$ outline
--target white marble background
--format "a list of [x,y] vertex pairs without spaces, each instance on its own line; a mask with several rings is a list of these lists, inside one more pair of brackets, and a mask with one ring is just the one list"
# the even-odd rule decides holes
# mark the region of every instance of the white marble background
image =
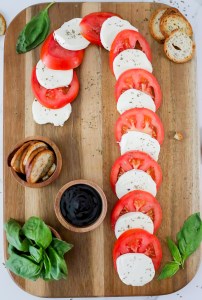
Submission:
[[[2,140],[3,122],[3,117],[2,113],[3,105],[2,103],[3,99],[3,64],[4,42],[4,37],[0,37],[0,118],[1,122],[0,127],[0,214],[1,218],[0,225],[0,291],[1,299],[9,300],[13,299],[18,300],[30,300],[38,298],[26,293],[16,286],[9,276],[4,266],[3,249],[3,204],[2,163],[2,158],[3,144]],[[202,86],[201,82],[202,74],[202,0],[162,0],[153,2],[162,2],[179,8],[188,18],[194,27],[195,37],[197,48],[198,57],[197,58],[198,64],[197,68],[198,80],[198,90],[199,112],[199,122],[201,134],[201,146],[202,144]],[[133,297],[137,300],[155,299],[162,300],[191,300],[191,296],[195,300],[202,299],[202,262],[198,271],[198,272],[193,280],[184,288],[176,293],[164,296],[148,297]],[[23,0],[19,1],[13,0],[0,0],[0,11],[5,17],[8,25],[21,10],[30,5],[42,2],[51,2],[46,0]],[[116,2],[124,2],[124,0],[120,1],[116,0]],[[68,2],[64,1],[60,0],[60,2]],[[83,2],[79,0],[75,2]],[[144,0],[141,2],[149,2]],[[125,300],[128,298],[122,298]]]

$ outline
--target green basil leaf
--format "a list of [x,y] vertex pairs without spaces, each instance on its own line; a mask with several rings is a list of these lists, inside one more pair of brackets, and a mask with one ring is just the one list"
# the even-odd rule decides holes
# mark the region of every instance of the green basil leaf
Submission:
[[15,247],[13,247],[10,243],[8,246],[8,254],[11,255],[14,253],[16,253],[16,251]]
[[24,225],[22,229],[23,232],[26,237],[34,241],[38,246],[43,248],[46,249],[50,244],[52,240],[52,234],[50,229],[40,218],[36,217],[30,217]]
[[169,238],[167,238],[167,243],[171,254],[175,262],[178,262],[176,263],[181,264],[182,262],[182,258],[179,250],[176,244]]
[[49,32],[49,28],[47,25],[46,29],[44,29],[43,33],[42,31],[38,38],[39,39],[35,40],[32,44],[26,46],[26,48],[25,52],[27,52],[35,48],[39,45],[38,42],[38,40],[43,40],[41,41],[45,40],[45,39],[47,36]]
[[58,238],[53,238],[51,244],[51,245],[58,254],[62,257],[63,257],[65,253],[66,253],[72,249],[73,245],[61,240],[57,239]]
[[66,263],[64,259],[60,256],[58,254],[50,245],[47,250],[47,253],[49,257],[51,264],[51,275],[54,280],[66,279],[67,277],[68,272]]
[[166,264],[163,268],[158,278],[158,280],[160,280],[164,279],[169,278],[176,274],[176,273],[179,269],[179,264],[176,262],[172,261],[172,262]]
[[51,275],[51,262],[46,252],[44,251],[43,267],[40,277],[47,281],[51,280],[53,279]]
[[50,26],[50,20],[48,14],[48,9],[56,2],[53,2],[48,5],[45,9],[40,12],[29,21],[21,32],[18,38],[16,45],[16,49],[17,53],[24,53],[33,49],[43,42],[46,37],[48,34]]
[[23,278],[29,279],[34,281],[39,278],[42,267],[42,266],[37,264],[26,258],[21,256],[14,253],[12,253],[12,254],[6,262],[6,267],[15,274]]
[[30,255],[29,254],[15,253],[19,255],[20,255],[20,256],[25,258],[33,262],[33,263],[37,263],[35,259]]
[[38,263],[42,260],[43,256],[43,249],[41,248],[37,249],[37,248],[33,246],[29,246],[29,250],[30,254],[34,260]]
[[182,261],[184,262],[187,258],[189,256],[198,248],[202,240],[202,222],[200,217],[200,213],[196,213],[192,215],[184,222],[183,226],[179,232],[178,231],[177,237],[178,247],[182,256]]
[[29,241],[25,238],[22,236],[22,232],[20,224],[15,220],[14,219],[10,219],[7,223],[4,224],[4,228],[6,232],[7,242],[8,240],[9,244],[16,248],[18,250],[24,252],[28,252],[29,248]]

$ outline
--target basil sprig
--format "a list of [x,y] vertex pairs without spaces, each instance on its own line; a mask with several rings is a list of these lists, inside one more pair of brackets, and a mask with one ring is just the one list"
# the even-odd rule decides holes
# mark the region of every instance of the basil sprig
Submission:
[[184,267],[185,260],[199,247],[202,240],[202,221],[200,217],[200,213],[195,213],[188,218],[184,223],[182,228],[177,234],[177,244],[168,237],[167,240],[168,247],[173,258],[173,260],[165,265],[162,270],[158,278],[159,280],[169,278],[176,274],[179,269]]
[[23,228],[16,220],[10,219],[4,226],[8,243],[8,251],[9,257],[5,264],[8,269],[20,277],[34,281],[41,277],[44,281],[65,279],[67,277],[68,273],[66,262],[63,256],[74,246],[57,238],[53,237],[50,229],[39,217],[30,217],[24,225]]
[[50,20],[48,14],[48,9],[56,2],[51,2],[45,9],[40,12],[29,21],[21,32],[19,36],[17,41],[16,48],[17,53],[22,54],[20,53],[25,53],[33,49],[43,42],[44,40],[47,36],[49,32],[50,24]]

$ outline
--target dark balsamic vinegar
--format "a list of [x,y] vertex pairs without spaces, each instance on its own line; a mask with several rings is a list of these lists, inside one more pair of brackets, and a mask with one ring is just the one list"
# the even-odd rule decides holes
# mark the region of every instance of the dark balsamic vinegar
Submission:
[[100,196],[98,192],[92,187],[88,185],[82,184],[78,184],[68,188],[63,194],[61,198],[60,205],[60,209],[63,216],[69,223],[77,227],[85,227],[90,225],[94,223],[99,217],[101,213],[102,209],[102,201]]

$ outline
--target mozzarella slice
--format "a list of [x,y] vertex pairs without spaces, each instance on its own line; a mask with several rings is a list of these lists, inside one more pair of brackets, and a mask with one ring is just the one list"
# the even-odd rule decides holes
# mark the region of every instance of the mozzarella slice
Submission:
[[120,96],[117,103],[117,109],[120,114],[121,114],[130,109],[135,108],[146,108],[151,110],[154,112],[156,111],[156,107],[155,104],[153,100],[150,96],[143,92],[135,89],[129,89],[120,95]]
[[129,151],[136,150],[144,152],[150,155],[153,159],[157,161],[160,151],[160,145],[157,140],[153,138],[149,135],[145,133],[133,131],[128,132],[122,136],[120,143],[121,155]]
[[121,234],[130,229],[138,228],[143,229],[147,231],[152,234],[153,234],[154,230],[154,226],[153,222],[149,216],[141,212],[129,212],[119,217],[115,225],[115,234],[117,239]]
[[36,66],[36,75],[37,79],[41,86],[45,87],[47,89],[52,89],[60,87],[67,86],[71,83],[73,76],[73,69],[69,70],[55,70],[47,68],[42,61],[40,59]]
[[59,45],[68,50],[81,50],[86,48],[90,43],[89,41],[84,38],[81,34],[80,27],[79,25],[82,19],[80,18],[76,18],[64,23],[60,28],[54,31],[54,38],[59,44]]
[[63,107],[59,109],[50,109],[43,106],[39,103],[37,99],[33,100],[32,109],[33,118],[36,123],[41,125],[44,124],[50,123],[54,125],[55,126],[63,126],[65,122],[69,118],[72,111],[72,109],[71,104],[68,104]]
[[155,271],[153,263],[151,258],[146,255],[142,253],[128,253],[122,255],[118,257],[116,261],[117,269],[118,274],[122,282],[126,284],[127,285],[138,286],[142,286],[146,284],[152,280],[153,279],[155,275]]
[[103,46],[106,50],[110,50],[111,48],[111,46],[117,34],[122,31],[126,29],[129,29],[133,30],[138,31],[138,29],[130,24],[129,22],[120,18],[116,16],[113,16],[104,21],[101,28],[100,34],[101,42]]
[[153,70],[152,65],[143,51],[135,49],[128,49],[119,53],[115,58],[113,62],[113,69],[116,79],[118,79],[121,74],[126,71],[132,69],[142,69],[146,70],[151,73],[152,73]]
[[142,190],[148,192],[154,196],[155,197],[157,192],[156,185],[156,184],[152,178],[149,174],[141,170],[140,170],[133,169],[126,172],[122,175],[119,178],[115,186],[116,194],[119,199],[128,193],[135,190]]

